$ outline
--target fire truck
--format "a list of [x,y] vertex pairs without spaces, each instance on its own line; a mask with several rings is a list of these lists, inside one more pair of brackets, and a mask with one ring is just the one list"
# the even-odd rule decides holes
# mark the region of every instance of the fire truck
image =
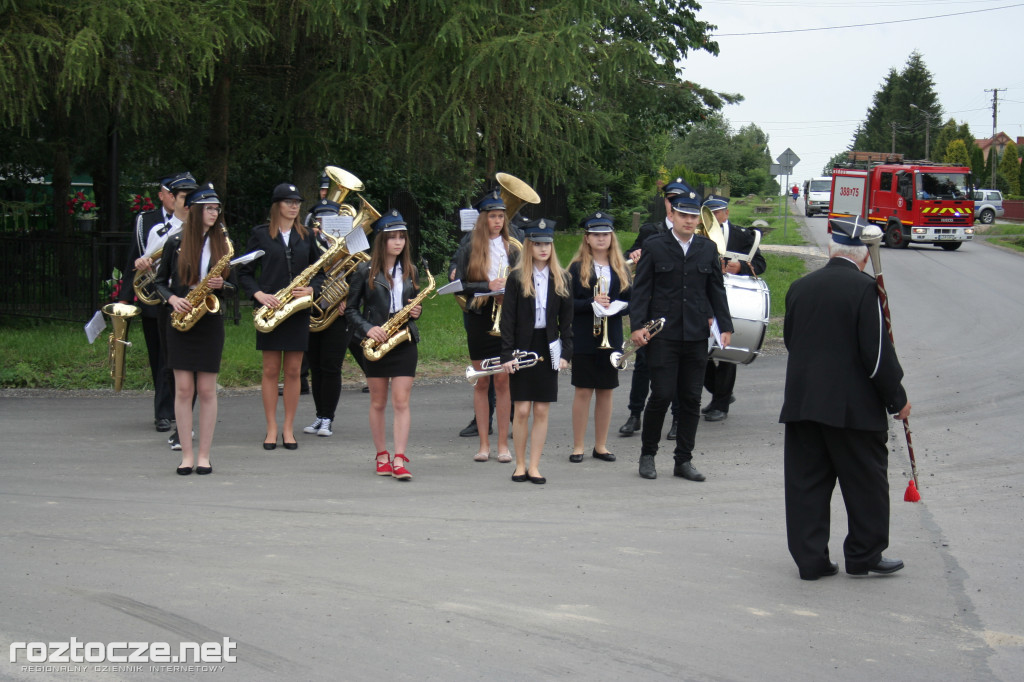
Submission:
[[[868,161],[859,167],[834,167],[832,174],[832,187],[829,217],[861,216],[880,227],[884,234],[884,243],[891,248],[905,248],[911,244],[933,244],[950,251],[958,249],[962,243],[974,239],[974,204],[971,189],[970,169],[966,167],[937,165],[926,162],[905,162],[897,155],[882,162]],[[865,161],[864,153],[851,152],[852,162]]]

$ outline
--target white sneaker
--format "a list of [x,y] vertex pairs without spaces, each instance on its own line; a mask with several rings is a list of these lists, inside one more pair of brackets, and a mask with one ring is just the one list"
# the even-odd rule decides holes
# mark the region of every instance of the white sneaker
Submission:
[[323,437],[328,437],[333,435],[331,428],[332,420],[328,418],[324,418],[321,422],[319,430],[317,431],[317,435]]
[[308,426],[304,427],[303,432],[309,434],[318,434],[324,421],[322,418],[317,417],[313,423]]

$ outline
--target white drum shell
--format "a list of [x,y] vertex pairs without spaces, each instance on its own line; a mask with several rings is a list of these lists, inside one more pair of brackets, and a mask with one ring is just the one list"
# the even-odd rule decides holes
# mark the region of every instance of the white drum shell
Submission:
[[724,277],[728,302],[734,330],[729,348],[714,347],[710,353],[710,357],[716,360],[739,364],[749,364],[754,361],[762,348],[769,320],[770,306],[770,293],[767,285],[762,279],[725,273]]

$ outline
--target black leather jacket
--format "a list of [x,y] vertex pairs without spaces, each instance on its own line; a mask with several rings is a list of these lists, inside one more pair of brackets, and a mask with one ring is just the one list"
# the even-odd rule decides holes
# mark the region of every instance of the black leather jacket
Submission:
[[[346,308],[345,317],[356,338],[363,339],[371,328],[383,325],[390,316],[391,291],[390,278],[383,272],[377,274],[374,288],[369,288],[369,263],[365,262],[359,264],[352,276]],[[403,287],[402,302],[403,308],[417,294],[412,285],[417,276],[417,270],[414,265],[411,275],[403,274]],[[417,326],[414,320],[410,320],[408,326],[414,342],[418,343],[420,338]]]

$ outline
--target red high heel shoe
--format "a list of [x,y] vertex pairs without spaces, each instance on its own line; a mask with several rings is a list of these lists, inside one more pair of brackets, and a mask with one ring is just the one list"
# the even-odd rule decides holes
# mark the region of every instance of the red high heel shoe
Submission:
[[[376,474],[383,476],[392,476],[392,466],[389,453],[385,450],[377,453],[376,458]],[[381,462],[380,457],[385,455],[385,460]]]

